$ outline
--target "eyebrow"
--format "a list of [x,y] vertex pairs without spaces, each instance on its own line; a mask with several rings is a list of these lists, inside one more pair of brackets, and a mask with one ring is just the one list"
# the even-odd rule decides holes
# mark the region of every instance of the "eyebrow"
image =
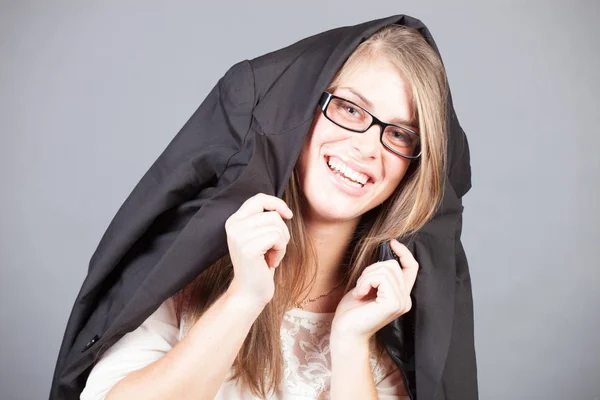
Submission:
[[[418,130],[418,125],[416,121],[412,120],[407,120],[403,118],[395,118],[388,122],[390,123],[404,125]],[[337,89],[342,89],[350,92],[356,96],[370,108],[373,109],[373,103],[367,99],[364,95],[361,94],[357,91],[349,87],[340,87]]]

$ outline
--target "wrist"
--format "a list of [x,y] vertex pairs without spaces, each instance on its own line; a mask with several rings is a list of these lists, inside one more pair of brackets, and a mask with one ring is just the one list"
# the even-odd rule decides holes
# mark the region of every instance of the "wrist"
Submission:
[[331,328],[330,341],[337,343],[341,345],[348,343],[351,345],[358,345],[363,346],[369,343],[370,339],[373,335],[369,333],[365,332],[356,332],[356,327],[352,327],[347,323],[341,322],[343,321],[338,321],[334,318]]
[[256,287],[248,287],[249,285],[239,281],[234,278],[227,288],[227,292],[233,296],[240,299],[251,307],[255,308],[257,307],[262,310],[271,300],[274,294],[274,290],[262,289],[262,290]]
[[241,311],[247,313],[256,315],[260,314],[268,302],[260,301],[230,288],[223,294],[226,298],[226,302],[233,308]]
[[349,334],[345,334],[339,331],[332,330],[330,337],[330,347],[332,355],[335,353],[352,353],[358,351],[369,352],[369,338],[361,336],[354,336]]

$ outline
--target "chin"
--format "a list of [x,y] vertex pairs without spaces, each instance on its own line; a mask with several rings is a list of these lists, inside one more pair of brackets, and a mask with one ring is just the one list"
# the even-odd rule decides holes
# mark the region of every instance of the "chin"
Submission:
[[359,217],[368,210],[357,207],[356,200],[346,198],[325,187],[318,188],[305,193],[308,205],[307,216],[311,219],[315,219],[331,221],[347,221],[355,219]]

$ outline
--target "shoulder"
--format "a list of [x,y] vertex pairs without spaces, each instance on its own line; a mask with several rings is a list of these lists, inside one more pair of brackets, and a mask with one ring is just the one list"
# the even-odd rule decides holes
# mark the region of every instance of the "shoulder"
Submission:
[[146,366],[157,360],[173,348],[179,339],[179,327],[173,299],[169,298],[162,303],[140,326],[133,331],[126,334],[102,354],[93,367],[87,380],[86,385],[81,394],[80,400],[103,399],[111,388],[130,373]]
[[167,351],[175,345],[179,338],[179,324],[175,308],[175,304],[173,298],[168,298],[135,330],[126,334],[102,355],[102,359],[109,357],[113,353],[130,349],[141,349],[159,351]]

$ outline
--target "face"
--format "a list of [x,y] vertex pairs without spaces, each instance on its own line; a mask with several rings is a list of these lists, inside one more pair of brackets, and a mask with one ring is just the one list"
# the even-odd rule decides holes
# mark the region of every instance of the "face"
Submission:
[[[315,119],[300,154],[297,165],[301,188],[308,202],[308,218],[329,221],[344,221],[356,219],[366,212],[379,205],[391,195],[404,176],[410,164],[410,160],[401,157],[387,150],[380,142],[380,127],[375,125],[363,133],[349,131],[335,124],[326,118],[321,111],[317,110]],[[376,59],[363,65],[344,78],[332,93],[351,101],[367,110],[384,122],[395,123],[396,119],[403,120],[410,120],[412,99],[410,89],[398,70],[390,63],[382,59]],[[351,182],[340,173],[340,168],[344,175],[359,181],[368,176],[368,180],[364,186]],[[358,95],[368,100],[370,104],[361,99]]]

